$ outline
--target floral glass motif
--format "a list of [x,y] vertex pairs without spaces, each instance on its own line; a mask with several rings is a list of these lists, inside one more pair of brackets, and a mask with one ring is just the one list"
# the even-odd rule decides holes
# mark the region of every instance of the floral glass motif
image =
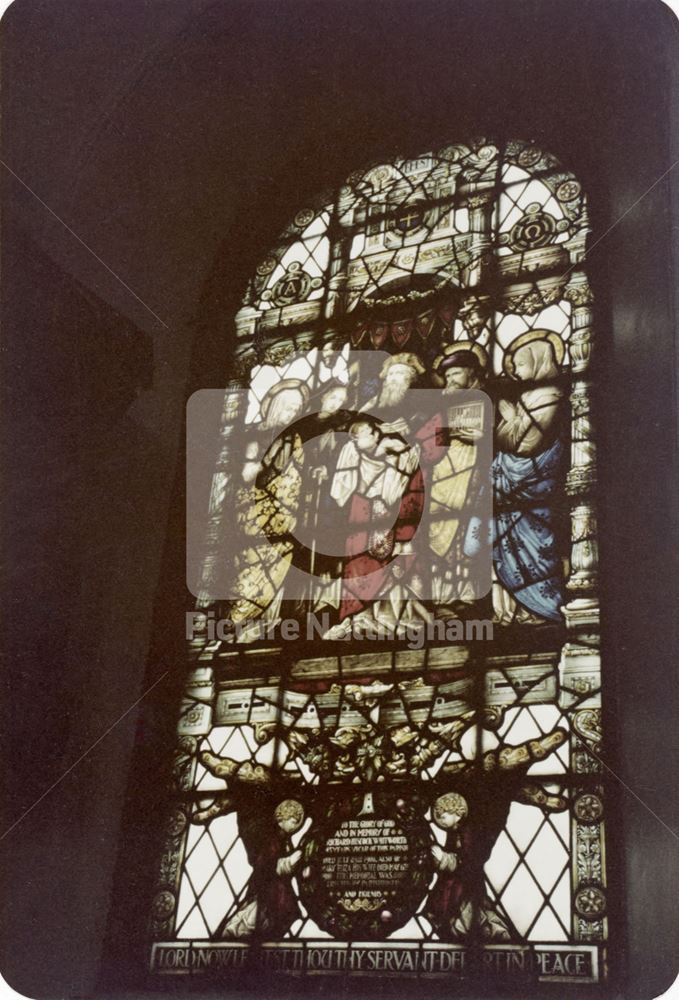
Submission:
[[[256,967],[298,975],[480,976],[508,981],[598,983],[607,976],[607,915],[600,684],[594,444],[588,410],[593,301],[583,264],[589,223],[581,184],[556,159],[530,143],[480,140],[360,170],[298,215],[254,275],[236,320],[237,343],[224,404],[224,450],[214,474],[202,583],[179,726],[174,794],[151,912],[151,968],[156,972],[212,975],[223,980]],[[236,531],[241,548],[230,567],[236,593],[218,601],[211,590],[225,532]],[[324,609],[325,625],[288,643],[274,630],[284,619],[303,623]],[[408,403],[415,387],[439,386],[442,414],[419,413]],[[478,427],[494,428],[489,477],[478,473]],[[342,551],[325,551],[331,526],[343,517],[348,541]],[[289,582],[301,561],[314,580],[301,599]],[[493,567],[485,589],[476,586],[480,552]],[[211,627],[219,616],[232,624],[219,638]]]

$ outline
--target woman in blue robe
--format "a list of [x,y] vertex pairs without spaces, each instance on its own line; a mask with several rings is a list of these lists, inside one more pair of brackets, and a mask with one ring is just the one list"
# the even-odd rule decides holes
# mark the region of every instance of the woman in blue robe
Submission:
[[516,403],[501,399],[498,405],[500,417],[497,429],[497,451],[492,467],[494,497],[493,560],[496,578],[493,599],[496,616],[501,622],[528,620],[533,616],[550,621],[562,621],[561,608],[565,601],[562,557],[558,543],[555,504],[560,497],[566,448],[558,433],[562,391],[553,381],[559,373],[555,344],[561,345],[555,335],[544,331],[532,331],[532,336],[507,355],[506,369],[518,380],[531,383],[532,387],[523,392]]

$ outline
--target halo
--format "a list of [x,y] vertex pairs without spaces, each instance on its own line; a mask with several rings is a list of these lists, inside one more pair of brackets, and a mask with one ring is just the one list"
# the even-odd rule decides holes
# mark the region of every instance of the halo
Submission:
[[471,351],[477,358],[482,368],[486,369],[488,365],[488,355],[482,346],[475,342],[471,341],[457,341],[443,347],[443,352],[436,358],[433,364],[433,371],[437,373],[444,360],[452,354],[462,351]]
[[294,378],[289,378],[282,380],[269,388],[266,392],[260,403],[260,413],[263,420],[266,420],[268,411],[273,400],[280,392],[291,389],[295,389],[301,393],[304,405],[309,402],[310,392],[307,383],[300,379]]
[[518,337],[509,345],[505,351],[503,361],[503,368],[505,372],[511,376],[515,376],[513,356],[519,348],[529,343],[539,340],[543,340],[551,342],[554,350],[557,366],[561,364],[564,358],[565,348],[562,340],[555,332],[544,329],[533,329],[526,332]]

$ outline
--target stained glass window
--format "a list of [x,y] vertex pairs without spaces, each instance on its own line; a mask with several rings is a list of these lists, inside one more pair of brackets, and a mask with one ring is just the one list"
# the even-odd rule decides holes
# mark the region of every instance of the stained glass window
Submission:
[[176,754],[174,795],[151,913],[150,966],[155,973],[229,977],[251,968],[306,975],[480,976],[505,981],[598,983],[606,977],[607,917],[595,514],[595,451],[588,411],[593,300],[583,264],[589,223],[582,185],[555,158],[530,143],[480,140],[360,170],[298,214],[253,275],[235,322],[236,342],[228,387],[220,397],[221,437],[203,529]]

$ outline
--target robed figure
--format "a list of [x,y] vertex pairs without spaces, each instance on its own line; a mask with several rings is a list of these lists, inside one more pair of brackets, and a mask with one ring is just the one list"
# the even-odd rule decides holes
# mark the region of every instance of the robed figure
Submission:
[[[244,892],[238,900],[235,908],[228,911],[217,928],[215,935],[216,940],[276,939],[283,936],[300,913],[291,880],[301,860],[301,849],[292,840],[304,825],[305,815],[303,804],[294,799],[285,799],[275,804],[274,789],[257,782],[257,774],[252,772],[239,783],[238,770],[247,774],[247,766],[240,765],[235,761],[204,752],[200,759],[211,773],[223,777],[226,769],[235,778],[230,789],[217,797],[210,806],[197,810],[192,817],[194,823],[208,824],[216,817],[236,812],[238,828],[252,872]],[[237,786],[248,783],[249,792]]]
[[330,495],[329,485],[354,415],[348,407],[355,388],[339,379],[332,379],[323,384],[309,406],[311,412],[297,423],[296,427],[302,437],[304,456],[302,503],[296,534],[305,554],[300,554],[300,564],[309,576],[306,599],[311,601],[311,611],[330,605],[338,608],[340,598],[342,562],[344,554],[343,538],[337,524],[337,505]]
[[261,403],[262,423],[247,445],[241,485],[236,498],[236,521],[244,536],[244,546],[236,561],[235,599],[229,610],[229,617],[238,629],[241,641],[259,637],[263,622],[271,626],[279,620],[285,579],[292,562],[303,477],[303,454],[302,439],[294,424],[308,403],[309,393],[306,385],[298,379],[286,379],[271,388]]
[[480,442],[490,417],[485,396],[472,391],[481,388],[487,363],[486,353],[479,345],[464,343],[450,344],[434,362],[434,374],[445,383],[441,392],[448,405],[442,414],[438,433],[443,452],[431,470],[428,529],[429,548],[434,555],[433,594],[440,617],[450,612],[458,602],[469,603],[489,589],[484,570],[487,564],[489,532],[488,521],[483,515],[483,498],[488,498],[489,485],[484,480],[480,463]]
[[556,382],[564,344],[550,331],[534,330],[516,340],[505,357],[505,369],[514,379],[529,384],[515,402],[505,399],[498,402],[500,416],[496,431],[497,450],[492,466],[494,498],[493,562],[497,581],[493,589],[493,601],[496,619],[505,623],[533,619],[559,621],[564,600],[564,575],[556,509],[562,486],[565,456],[561,419],[562,390]]
[[330,630],[327,637],[340,638],[351,633],[353,621],[364,625],[375,624],[395,633],[407,622],[425,622],[432,617],[422,604],[421,595],[424,590],[413,540],[424,510],[425,492],[424,470],[435,442],[435,419],[414,412],[408,404],[408,393],[426,371],[416,354],[402,351],[385,359],[379,374],[380,391],[362,407],[366,420],[356,422],[352,429],[352,439],[340,453],[331,483],[330,496],[345,515],[346,540],[340,592],[333,606],[339,617],[339,623]]
[[484,805],[484,825],[469,823],[469,810],[466,798],[457,792],[452,791],[438,797],[432,808],[432,820],[445,834],[444,845],[432,844],[432,854],[438,877],[427,899],[426,914],[443,940],[461,940],[468,935],[475,919],[484,939],[495,941],[508,941],[512,938],[509,927],[485,893],[479,898],[477,886],[480,872],[507,817],[510,800],[498,795]]
[[352,630],[351,618],[364,611],[385,594],[391,571],[391,561],[412,538],[422,503],[422,496],[414,496],[410,489],[414,472],[418,466],[419,449],[410,446],[398,435],[382,433],[376,421],[367,417],[354,422],[350,429],[350,439],[341,450],[329,494],[346,515],[346,537],[341,599],[339,611],[340,626],[331,631],[330,638],[338,638]]

